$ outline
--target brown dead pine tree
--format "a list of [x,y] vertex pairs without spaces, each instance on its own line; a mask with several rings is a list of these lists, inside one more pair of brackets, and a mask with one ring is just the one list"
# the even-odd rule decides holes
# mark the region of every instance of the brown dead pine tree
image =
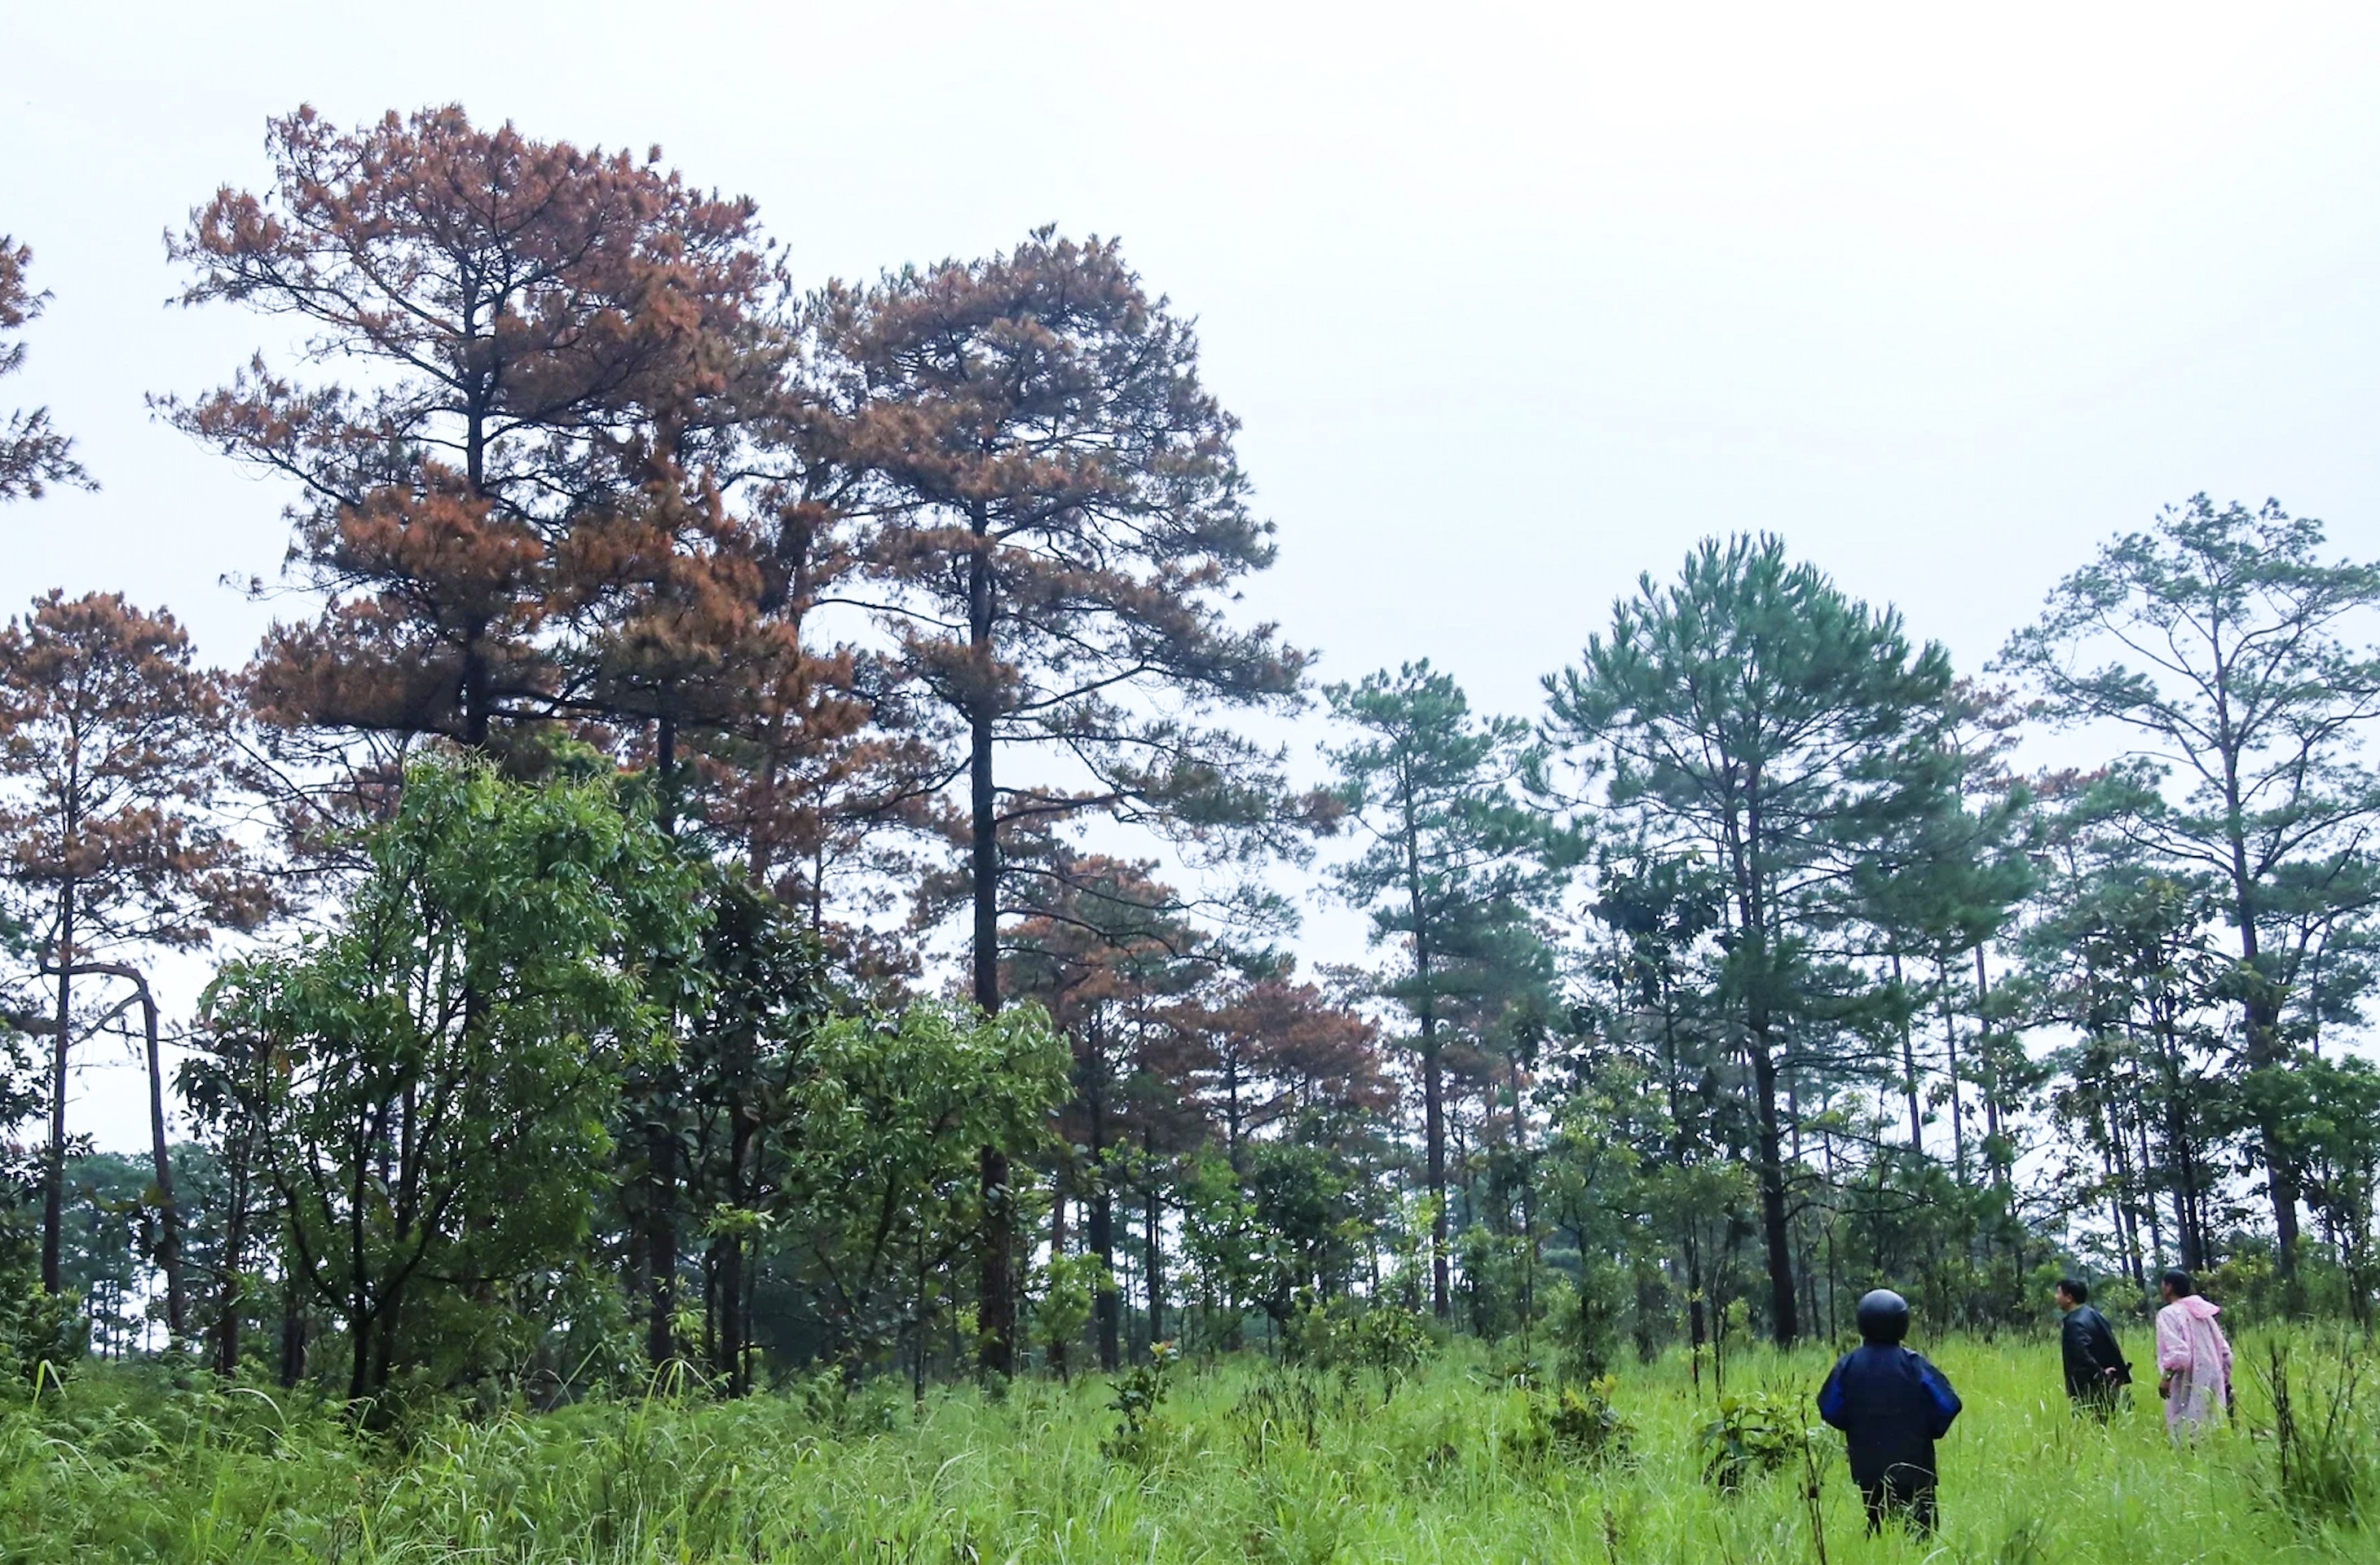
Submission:
[[285,378],[260,357],[227,386],[195,399],[163,397],[158,406],[176,425],[237,459],[295,481],[290,570],[326,607],[314,623],[277,626],[258,660],[258,706],[270,721],[370,733],[439,734],[494,754],[503,724],[551,718],[556,546],[578,521],[647,479],[616,450],[721,372],[716,344],[740,325],[770,282],[747,201],[702,194],[647,159],[478,127],[452,105],[346,131],[304,108],[268,126],[273,187],[263,195],[226,188],[198,211],[171,252],[193,272],[185,304],[228,300],[296,322],[307,334],[305,362],[353,365],[358,383]]
[[[1253,516],[1232,445],[1236,424],[1198,382],[1192,326],[1148,294],[1113,241],[1074,242],[1042,229],[1004,255],[902,271],[866,289],[830,288],[817,305],[823,365],[842,378],[854,461],[881,480],[864,600],[892,635],[923,689],[953,718],[949,774],[962,776],[972,914],[973,998],[987,1013],[999,1009],[1003,834],[1016,825],[1096,812],[1157,829],[1195,848],[1212,848],[1284,819],[1275,757],[1202,721],[1214,707],[1283,707],[1295,699],[1305,659],[1265,628],[1237,629],[1223,617],[1235,581],[1271,562],[1270,527]],[[979,1171],[988,1213],[979,1259],[981,1368],[1003,1376],[1014,1368],[1014,1219],[1005,1157],[986,1147]],[[1027,747],[1076,772],[1077,785],[1051,789],[1001,782],[998,757]]]
[[[154,1006],[140,969],[125,959],[147,951],[203,944],[219,927],[251,927],[269,908],[267,890],[214,810],[225,783],[229,710],[220,675],[194,665],[187,636],[168,613],[148,613],[108,593],[70,600],[53,590],[0,632],[0,843],[11,885],[41,935],[43,972],[55,984],[49,1087],[49,1134],[42,1163],[42,1285],[54,1293],[60,1284],[68,1067],[78,1027],[77,978],[128,978],[143,1005]],[[164,1133],[152,1009],[148,1013],[154,1133]],[[177,1237],[169,1167],[158,1153],[167,1246]],[[173,1276],[179,1256],[162,1256]],[[179,1316],[178,1287],[168,1304]]]
[[[658,488],[670,508],[694,503],[718,465],[708,443],[735,439],[735,422],[709,411],[738,389],[759,303],[776,281],[753,229],[753,203],[698,191],[647,157],[532,140],[508,125],[485,130],[451,105],[343,130],[304,107],[267,127],[273,183],[263,195],[226,188],[197,212],[172,252],[195,273],[183,302],[232,301],[298,322],[307,334],[305,363],[354,365],[357,382],[285,378],[259,358],[223,390],[159,405],[179,427],[241,461],[296,481],[290,572],[324,604],[318,619],[275,626],[251,671],[252,702],[268,724],[362,735],[442,735],[528,770],[538,763],[540,735],[560,719],[587,715],[565,686],[572,669],[604,658],[573,654],[571,615],[617,585],[584,580],[586,570],[654,564],[608,534],[619,518],[650,516]],[[652,1231],[634,1237],[651,1256],[629,1269],[650,1279],[674,1270],[674,1244],[654,1199]],[[666,1348],[668,1309],[648,1300],[659,1346]],[[674,584],[691,574],[670,563],[656,573]]]

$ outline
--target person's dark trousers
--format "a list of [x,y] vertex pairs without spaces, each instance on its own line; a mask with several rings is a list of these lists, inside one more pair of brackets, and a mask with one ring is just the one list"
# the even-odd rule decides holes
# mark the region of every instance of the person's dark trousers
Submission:
[[2070,1399],[2076,1413],[2090,1416],[2104,1424],[2110,1421],[2119,1405],[2119,1389],[2116,1383],[2110,1382],[2086,1388],[2071,1392]]
[[1930,1535],[1936,1529],[1937,1520],[1936,1474],[1911,1471],[1894,1471],[1875,1483],[1861,1485],[1866,1513],[1868,1534],[1877,1535],[1888,1521],[1901,1521],[1914,1535]]

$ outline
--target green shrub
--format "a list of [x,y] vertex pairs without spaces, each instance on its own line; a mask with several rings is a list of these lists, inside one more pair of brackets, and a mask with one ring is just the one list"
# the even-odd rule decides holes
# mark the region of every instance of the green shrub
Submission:
[[1514,1454],[1527,1460],[1554,1460],[1598,1468],[1621,1461],[1629,1454],[1635,1433],[1633,1425],[1613,1406],[1611,1399],[1618,1386],[1611,1377],[1602,1377],[1583,1387],[1566,1386],[1554,1394],[1530,1392],[1525,1418],[1508,1438]]
[[1150,1360],[1127,1371],[1116,1380],[1113,1397],[1108,1406],[1120,1416],[1117,1429],[1102,1443],[1102,1450],[1113,1460],[1135,1463],[1146,1462],[1152,1455],[1162,1432],[1161,1408],[1171,1389],[1171,1372],[1177,1359],[1172,1343],[1153,1343]]
[[1705,1480],[1728,1495],[1740,1492],[1750,1480],[1805,1463],[1815,1433],[1804,1421],[1800,1399],[1770,1391],[1720,1397],[1716,1415],[1700,1431]]

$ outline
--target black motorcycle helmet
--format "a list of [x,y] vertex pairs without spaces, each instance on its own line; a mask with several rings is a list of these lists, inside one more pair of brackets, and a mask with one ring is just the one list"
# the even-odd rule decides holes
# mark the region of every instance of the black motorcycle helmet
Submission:
[[1857,1305],[1856,1321],[1863,1339],[1870,1342],[1896,1345],[1907,1336],[1910,1321],[1910,1307],[1902,1296],[1889,1289],[1877,1289],[1864,1294]]

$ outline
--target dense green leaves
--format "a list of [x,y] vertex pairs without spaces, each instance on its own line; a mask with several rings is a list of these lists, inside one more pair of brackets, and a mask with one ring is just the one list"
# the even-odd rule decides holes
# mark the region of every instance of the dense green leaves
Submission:
[[667,1046],[645,964],[653,952],[689,957],[697,939],[692,875],[656,828],[625,816],[601,784],[517,785],[471,763],[413,769],[396,819],[369,840],[370,870],[334,929],[285,951],[232,963],[208,991],[207,1022],[236,1047],[225,1054],[225,1092],[263,1126],[266,1166],[285,1208],[285,1267],[347,1332],[351,1399],[382,1392],[399,1365],[482,1349],[485,1323],[408,1308],[434,1285],[443,1303],[545,1318],[580,1262],[607,1168],[611,1114],[625,1071]]
[[976,1178],[979,1148],[992,1145],[1018,1157],[1037,1150],[1066,1090],[1067,1051],[1036,1007],[1022,1004],[989,1019],[952,1007],[918,1004],[898,1014],[844,1016],[820,1027],[808,1044],[795,1095],[802,1136],[788,1157],[783,1200],[788,1245],[798,1257],[806,1291],[853,1374],[902,1332],[919,1333],[946,1302],[941,1292],[948,1267],[982,1226],[984,1195]]

